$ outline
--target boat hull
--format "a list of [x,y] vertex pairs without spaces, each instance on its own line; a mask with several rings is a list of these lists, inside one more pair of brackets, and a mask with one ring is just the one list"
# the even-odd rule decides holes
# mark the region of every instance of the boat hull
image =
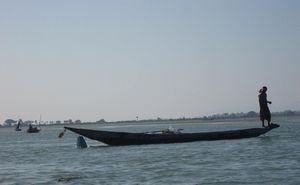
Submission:
[[40,130],[41,129],[35,128],[31,129],[27,129],[27,133],[38,133]]
[[239,139],[246,138],[257,137],[268,132],[273,129],[280,126],[276,124],[272,124],[270,127],[260,128],[255,128],[236,130],[223,131],[213,132],[189,133],[164,134],[148,133],[139,133],[117,132],[94,130],[77,128],[69,127],[64,127],[67,129],[78,134],[86,137],[90,139],[96,140],[104,143],[108,145],[118,146],[125,145],[133,145],[152,144],[175,143],[189,142],[200,141],[219,140],[232,139]]

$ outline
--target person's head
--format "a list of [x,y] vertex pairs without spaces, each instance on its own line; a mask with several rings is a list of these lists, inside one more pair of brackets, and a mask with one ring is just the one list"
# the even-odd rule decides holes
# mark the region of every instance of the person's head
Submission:
[[262,92],[266,92],[267,91],[267,87],[265,86],[262,87]]
[[267,91],[267,87],[265,86],[263,86],[259,91],[259,93],[262,93]]

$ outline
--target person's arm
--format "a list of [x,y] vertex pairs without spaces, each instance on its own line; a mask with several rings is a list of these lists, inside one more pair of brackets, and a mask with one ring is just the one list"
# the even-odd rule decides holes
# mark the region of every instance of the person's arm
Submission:
[[272,102],[267,100],[267,94],[266,97],[266,102],[270,104],[272,104]]

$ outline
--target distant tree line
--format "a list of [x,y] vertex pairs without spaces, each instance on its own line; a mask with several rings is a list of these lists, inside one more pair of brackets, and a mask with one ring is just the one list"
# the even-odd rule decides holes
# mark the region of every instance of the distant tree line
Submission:
[[[204,116],[199,118],[199,119],[206,120],[226,119],[244,118],[248,118],[259,117],[259,113],[254,111],[250,111],[246,113],[242,112],[236,113],[230,113],[216,114],[209,116]],[[300,116],[300,111],[284,110],[286,111],[276,112],[272,112],[272,116]]]
[[[259,117],[259,113],[254,111],[250,111],[246,113],[243,112],[235,113],[212,114],[214,115],[200,117],[190,118],[183,117],[179,118],[171,119],[164,119],[159,117],[155,119],[139,120],[140,119],[132,120],[127,120],[111,122],[108,122],[103,119],[93,122],[83,122],[80,120],[76,120],[74,121],[71,119],[66,120],[62,121],[52,121],[38,122],[36,119],[35,121],[29,120],[23,122],[22,120],[21,125],[22,126],[27,126],[30,124],[39,125],[37,124],[44,125],[48,125],[75,124],[82,124],[80,123],[88,124],[92,124],[97,123],[95,124],[116,123],[121,123],[142,122],[147,122],[168,121],[174,121],[195,120],[208,120],[206,121],[212,120],[229,119],[248,118],[252,118]],[[300,111],[284,110],[286,111],[276,112],[272,112],[272,116],[276,117],[277,116],[282,116],[280,117],[287,116],[285,117],[292,116],[300,116]],[[18,120],[11,119],[7,119],[3,122],[5,123],[0,124],[0,127],[3,126],[7,127],[16,125]]]

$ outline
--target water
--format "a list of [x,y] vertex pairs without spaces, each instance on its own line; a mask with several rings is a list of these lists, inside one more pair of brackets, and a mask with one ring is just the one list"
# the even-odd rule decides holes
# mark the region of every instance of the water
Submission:
[[[300,184],[300,119],[283,119],[277,120],[281,127],[271,131],[264,136],[254,138],[235,140],[208,141],[174,144],[165,144],[134,146],[127,146],[111,147],[92,140],[86,139],[90,147],[86,149],[76,149],[76,143],[77,135],[67,131],[63,139],[59,139],[57,135],[61,131],[61,127],[56,126],[42,127],[42,132],[35,134],[29,134],[23,131],[18,133],[11,128],[0,128],[0,142],[1,146],[0,157],[0,184],[8,185],[39,184],[120,184],[185,184],[189,185],[216,184],[244,184],[295,185]],[[183,128],[187,132],[209,131],[248,128],[260,126],[259,122],[248,122],[242,121],[232,123],[200,124],[194,123],[186,124],[171,124],[176,128]],[[134,132],[156,130],[170,126],[161,124],[136,125],[81,125],[81,127],[95,128],[107,130],[118,130]]]

